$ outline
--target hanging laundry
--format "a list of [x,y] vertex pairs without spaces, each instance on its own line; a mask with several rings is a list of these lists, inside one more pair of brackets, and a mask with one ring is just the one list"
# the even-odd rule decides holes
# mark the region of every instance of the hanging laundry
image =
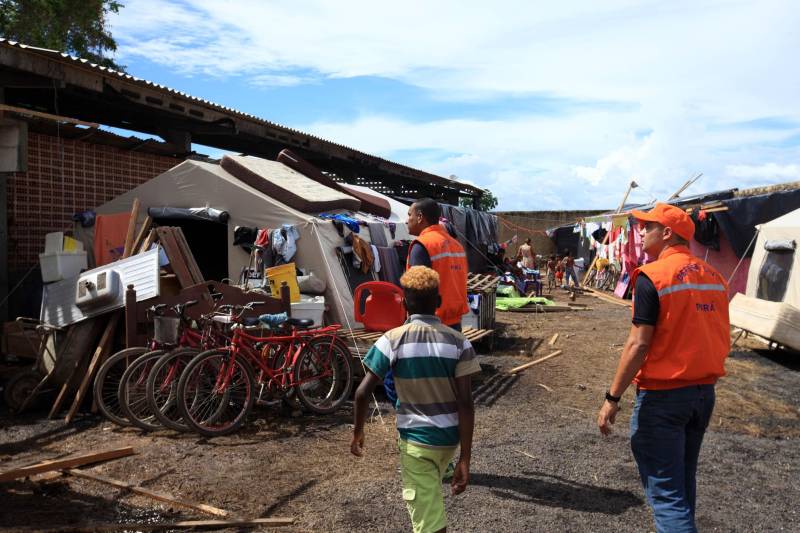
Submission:
[[[354,254],[358,259],[360,263],[360,269],[362,273],[366,273],[370,271],[374,260],[372,252],[371,245],[359,237],[353,234],[352,236],[353,244],[353,250]],[[354,267],[356,265],[354,260]]]
[[331,220],[340,222],[346,225],[349,229],[355,233],[359,233],[360,231],[359,221],[357,219],[341,214],[320,214],[319,218]]
[[717,251],[720,251],[720,237],[718,225],[713,213],[708,213],[704,210],[692,213],[691,217],[695,224],[695,228],[694,239],[698,242]]
[[234,229],[234,235],[233,246],[241,246],[249,252],[252,248],[258,234],[258,228],[242,226],[236,226]]
[[254,244],[259,247],[264,248],[268,247],[270,243],[269,239],[270,233],[270,229],[259,229]]
[[381,266],[380,279],[394,284],[399,286],[400,284],[399,279],[403,272],[403,268],[402,268],[396,247],[378,247],[378,254],[380,258]]
[[296,253],[296,245],[295,241],[300,238],[299,233],[295,227],[285,223],[280,230],[277,230],[272,233],[272,247],[275,253],[279,255],[282,262],[281,264],[290,262]]
[[377,247],[373,244],[370,245],[373,256],[373,264],[372,268],[373,272],[378,273],[381,271],[381,263]]
[[370,241],[377,246],[388,246],[383,223],[379,222],[370,222],[367,224],[369,231],[370,237]]

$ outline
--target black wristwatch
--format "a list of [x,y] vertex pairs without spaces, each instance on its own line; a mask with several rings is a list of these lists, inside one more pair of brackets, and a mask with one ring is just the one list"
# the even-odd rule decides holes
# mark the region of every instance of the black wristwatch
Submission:
[[621,396],[615,396],[611,395],[610,391],[606,391],[605,396],[605,400],[618,404],[621,400]]

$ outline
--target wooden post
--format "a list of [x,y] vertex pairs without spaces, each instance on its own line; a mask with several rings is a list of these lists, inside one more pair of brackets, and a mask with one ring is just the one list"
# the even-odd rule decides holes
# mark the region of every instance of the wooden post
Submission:
[[114,312],[109,321],[91,360],[88,368],[79,387],[72,405],[65,419],[66,424],[72,421],[80,406],[87,390],[94,377],[95,372],[113,346],[113,338],[120,315],[118,312]]
[[281,283],[280,294],[280,298],[286,310],[288,316],[291,317],[291,304],[290,289],[285,281]]
[[125,337],[126,341],[126,348],[130,348],[137,345],[138,330],[137,325],[138,325],[136,292],[133,284],[128,284],[125,294],[125,321],[126,333]]
[[140,203],[138,198],[134,199],[125,240],[124,250],[122,258],[126,258],[130,256],[133,250],[133,245],[135,234],[135,230],[139,211]]

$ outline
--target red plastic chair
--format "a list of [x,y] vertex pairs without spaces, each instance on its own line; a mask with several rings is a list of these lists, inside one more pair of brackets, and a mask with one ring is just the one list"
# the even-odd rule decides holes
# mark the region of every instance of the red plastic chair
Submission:
[[[364,324],[365,330],[383,332],[402,325],[406,319],[406,311],[403,301],[403,294],[402,289],[391,283],[378,281],[364,282],[356,288],[354,295],[355,319]],[[369,293],[361,310],[361,304],[365,292]]]

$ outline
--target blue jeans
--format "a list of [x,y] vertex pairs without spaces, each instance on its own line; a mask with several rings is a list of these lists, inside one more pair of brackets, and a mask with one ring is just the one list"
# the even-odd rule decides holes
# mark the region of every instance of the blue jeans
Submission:
[[565,269],[565,273],[563,282],[565,287],[569,287],[569,283],[570,279],[572,279],[576,288],[580,286],[574,267],[570,267]]
[[696,472],[699,454],[704,434],[710,421],[715,401],[714,385],[697,385],[669,390],[638,390],[633,415],[631,419],[631,446],[649,504],[653,510],[657,532],[695,532]]

